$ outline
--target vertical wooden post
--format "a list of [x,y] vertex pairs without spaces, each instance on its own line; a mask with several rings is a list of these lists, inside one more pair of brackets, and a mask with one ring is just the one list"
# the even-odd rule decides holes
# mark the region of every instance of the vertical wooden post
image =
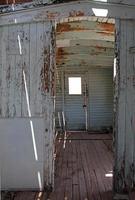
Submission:
[[135,150],[135,85],[134,76],[135,78],[134,56],[131,50],[134,45],[135,39],[134,35],[135,31],[135,25],[134,21],[126,20],[119,20],[117,28],[117,37],[116,44],[118,48],[116,52],[117,56],[117,76],[118,80],[117,87],[116,104],[115,127],[115,156],[114,179],[114,189],[115,193],[126,193],[134,187],[134,178],[135,166],[134,162]]

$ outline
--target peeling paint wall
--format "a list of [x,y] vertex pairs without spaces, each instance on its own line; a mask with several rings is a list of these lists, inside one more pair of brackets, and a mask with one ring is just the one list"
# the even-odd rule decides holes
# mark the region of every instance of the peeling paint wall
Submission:
[[135,57],[134,51],[135,35],[135,22],[128,20],[117,20],[116,45],[117,69],[116,85],[117,83],[115,99],[116,104],[115,125],[115,156],[114,179],[114,188],[115,192],[122,193],[127,192],[135,188],[135,130],[135,112],[134,108],[135,98],[134,78],[135,70],[135,65],[134,61]]
[[55,70],[55,33],[54,24],[51,22],[42,22],[26,24],[19,24],[0,27],[0,44],[1,48],[0,53],[0,135],[0,143],[2,178],[1,176],[2,185],[2,189],[43,189],[45,185],[53,185],[53,150],[54,128],[54,92]]

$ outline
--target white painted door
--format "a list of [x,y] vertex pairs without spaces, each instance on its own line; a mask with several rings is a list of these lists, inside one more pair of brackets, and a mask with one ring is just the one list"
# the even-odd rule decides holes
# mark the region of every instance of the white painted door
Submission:
[[85,73],[68,73],[70,74],[66,74],[65,79],[65,92],[64,90],[65,96],[65,113],[67,129],[70,130],[86,130],[86,92],[86,88]]

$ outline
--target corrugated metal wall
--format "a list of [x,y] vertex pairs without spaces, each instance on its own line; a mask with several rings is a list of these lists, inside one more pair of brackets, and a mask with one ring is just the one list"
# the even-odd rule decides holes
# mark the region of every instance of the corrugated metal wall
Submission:
[[[67,78],[69,76],[73,77],[78,76],[82,77],[82,90],[84,94],[84,79],[86,80],[88,87],[88,128],[98,130],[104,128],[112,127],[113,125],[113,69],[111,68],[92,67],[86,68],[87,72],[84,72],[85,67],[79,67],[78,65],[78,69],[73,71],[69,67],[70,70],[63,72],[60,70],[58,71],[60,79],[59,77],[57,80],[56,103],[56,123],[58,127],[58,119],[57,114],[63,110],[65,111],[65,115],[67,123],[67,129],[70,130],[85,130],[85,113],[83,108],[84,100],[84,96],[82,95],[69,95]],[[62,83],[64,83],[64,96],[63,96],[62,89]],[[63,98],[64,97],[64,101],[63,103]],[[64,104],[64,108],[62,105]]]
[[89,70],[89,79],[88,77],[89,85],[89,113],[89,128],[94,129],[101,129],[101,128],[113,126],[113,69],[101,68],[94,68]]
[[0,131],[1,135],[0,144],[0,152],[1,157],[0,159],[2,172],[1,177],[2,189],[43,189],[45,184],[53,184],[53,148],[54,128],[53,119],[54,108],[53,104],[54,84],[54,62],[55,64],[54,47],[55,42],[54,33],[54,27],[52,22],[38,22],[40,23],[18,24],[0,27],[0,107]]

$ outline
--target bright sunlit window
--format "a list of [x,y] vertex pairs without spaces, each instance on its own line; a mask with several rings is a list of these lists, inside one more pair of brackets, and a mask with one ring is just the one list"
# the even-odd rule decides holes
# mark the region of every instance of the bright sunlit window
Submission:
[[69,91],[69,95],[81,95],[82,93],[81,81],[81,77],[69,77],[68,79]]
[[108,13],[108,10],[106,9],[100,9],[92,8],[92,10],[95,15],[95,16],[100,17],[107,17]]
[[[108,13],[108,10],[106,9],[102,9],[92,8],[93,12],[95,15],[95,16],[99,17],[97,16],[102,17],[107,17]],[[102,2],[106,2],[109,0],[93,0],[95,1],[99,2],[97,1]]]

